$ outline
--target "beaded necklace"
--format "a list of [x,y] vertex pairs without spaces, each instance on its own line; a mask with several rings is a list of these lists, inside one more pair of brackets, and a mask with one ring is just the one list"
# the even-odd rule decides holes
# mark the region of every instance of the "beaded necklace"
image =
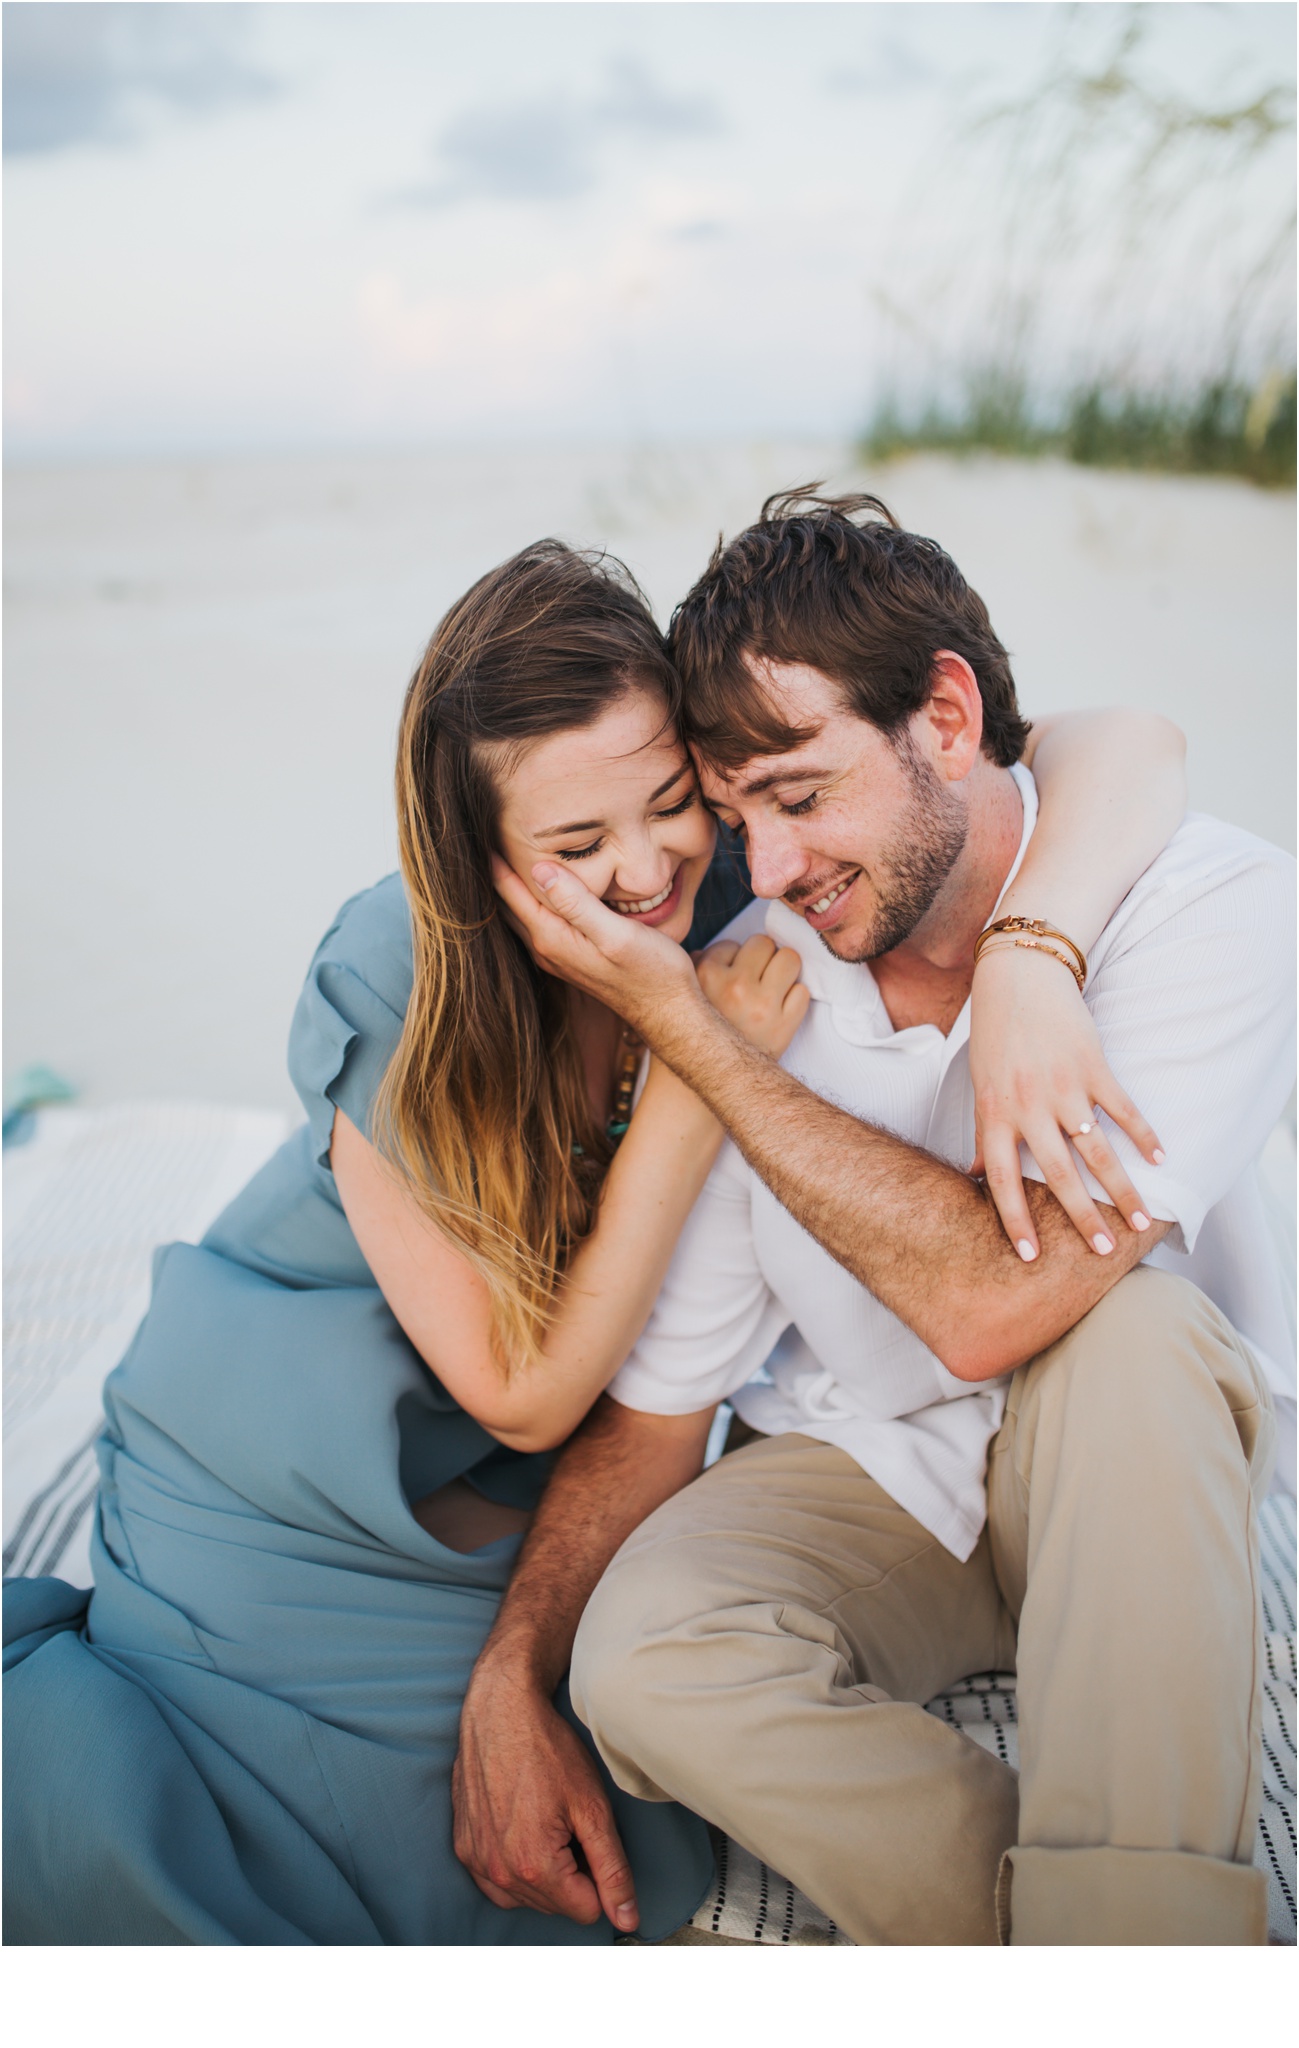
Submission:
[[630,1121],[633,1095],[643,1046],[630,1027],[624,1026],[622,1036],[623,1051],[612,1111],[605,1128],[609,1143],[616,1148],[626,1134]]

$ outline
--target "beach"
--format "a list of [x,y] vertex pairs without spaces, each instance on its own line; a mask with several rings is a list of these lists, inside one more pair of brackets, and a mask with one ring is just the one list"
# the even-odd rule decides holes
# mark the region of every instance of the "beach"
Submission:
[[491,564],[545,532],[620,554],[664,618],[701,568],[719,533],[743,526],[769,491],[813,480],[881,493],[905,524],[940,539],[987,602],[1029,713],[1123,702],[1168,712],[1188,733],[1192,802],[1294,850],[1294,497],[1224,480],[1109,473],[1055,463],[924,456],[864,471],[841,443],[806,441],[665,446],[541,445],[11,468],[6,479],[7,1077],[36,1060],[64,1075],[88,1104],[164,1098],[294,1110],[283,1056],[292,1007],[312,950],[341,902],[395,866],[390,763],[402,691],[426,638],[448,603]]

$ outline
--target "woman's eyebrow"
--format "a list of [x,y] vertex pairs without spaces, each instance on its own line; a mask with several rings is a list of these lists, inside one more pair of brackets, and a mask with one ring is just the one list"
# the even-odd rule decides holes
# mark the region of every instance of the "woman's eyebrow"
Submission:
[[687,761],[683,764],[652,792],[648,802],[653,803],[667,793],[681,778],[684,774],[690,771],[691,764]]
[[[577,832],[603,829],[605,820],[595,820],[578,821],[538,828],[535,835],[539,838]],[[671,789],[689,769],[690,763],[684,763],[653,791],[647,801],[652,804],[657,801]]]
[[535,834],[537,838],[561,835],[578,832],[603,829],[604,820],[595,820],[577,821],[538,828]]

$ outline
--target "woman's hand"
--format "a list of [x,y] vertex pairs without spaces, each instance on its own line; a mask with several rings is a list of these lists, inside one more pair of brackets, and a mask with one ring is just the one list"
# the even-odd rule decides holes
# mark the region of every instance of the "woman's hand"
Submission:
[[733,941],[719,941],[695,959],[699,983],[713,1005],[752,1046],[777,1058],[785,1051],[805,1016],[811,998],[808,989],[799,979],[802,962],[797,950],[779,947],[765,934],[755,934],[740,945]]
[[1093,1021],[1070,973],[1055,959],[1030,949],[1002,945],[990,948],[979,961],[974,975],[969,1063],[975,1098],[976,1156],[971,1171],[984,1177],[1008,1236],[1026,1260],[1040,1249],[1023,1189],[1018,1148],[1022,1139],[1043,1171],[1046,1182],[1082,1236],[1098,1253],[1113,1249],[1113,1230],[1089,1195],[1077,1169],[1071,1145],[1129,1226],[1138,1232],[1150,1227],[1139,1197],[1098,1124],[1097,1106],[1122,1128],[1152,1164],[1163,1163],[1158,1138],[1107,1067]]

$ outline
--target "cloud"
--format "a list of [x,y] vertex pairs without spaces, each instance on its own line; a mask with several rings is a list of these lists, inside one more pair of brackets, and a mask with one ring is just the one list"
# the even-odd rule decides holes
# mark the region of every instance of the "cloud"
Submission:
[[841,66],[825,76],[823,83],[827,91],[841,96],[896,97],[926,89],[942,78],[943,72],[927,57],[921,56],[914,48],[895,36],[883,36],[861,63]]
[[628,57],[613,61],[609,68],[609,89],[590,109],[595,123],[609,128],[639,130],[650,134],[696,136],[720,133],[723,124],[716,104],[703,94],[676,94],[660,87],[642,66]]
[[400,203],[440,207],[476,199],[546,201],[574,197],[598,183],[602,151],[607,141],[638,137],[661,141],[720,133],[723,125],[717,105],[705,95],[678,94],[664,88],[639,64],[624,58],[610,65],[604,89],[584,99],[559,95],[464,111],[447,123],[434,142],[435,182],[394,195]]
[[713,218],[699,218],[675,226],[667,230],[672,240],[683,242],[700,242],[717,240],[725,236],[728,231],[724,223]]
[[279,89],[279,82],[246,62],[239,52],[249,23],[246,9],[219,4],[117,4],[117,0],[58,0],[11,0],[3,8],[4,91],[4,154],[48,153],[86,142],[120,144],[138,139],[148,115],[161,107],[181,116],[203,115],[229,103],[264,97]]
[[444,174],[443,182],[423,195],[429,204],[470,197],[541,199],[566,198],[587,189],[595,180],[587,116],[562,101],[536,100],[498,109],[469,112],[456,117],[441,131],[436,153]]

